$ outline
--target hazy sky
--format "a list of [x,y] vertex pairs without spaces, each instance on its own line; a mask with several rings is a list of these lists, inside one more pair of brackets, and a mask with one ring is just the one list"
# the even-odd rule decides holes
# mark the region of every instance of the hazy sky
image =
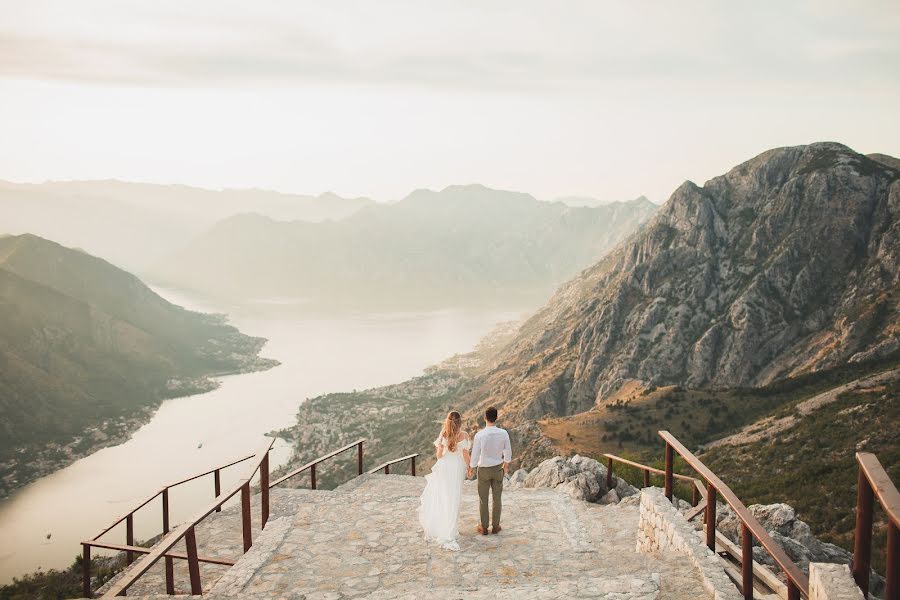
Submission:
[[618,200],[643,194],[661,202],[686,178],[699,183],[770,147],[836,139],[862,152],[900,153],[900,2],[567,2],[287,1],[281,2],[0,0],[0,180],[37,181],[48,179],[112,178],[221,187],[262,187],[307,193],[326,191],[394,200],[414,188],[474,182],[551,197],[575,194]]

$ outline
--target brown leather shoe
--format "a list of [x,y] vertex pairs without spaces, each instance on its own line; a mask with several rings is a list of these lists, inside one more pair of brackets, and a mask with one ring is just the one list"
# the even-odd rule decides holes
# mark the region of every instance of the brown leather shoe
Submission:
[[491,532],[492,534],[496,534],[500,532],[502,529],[503,528],[499,525],[496,525],[492,527]]
[[488,530],[484,528],[480,525],[478,525],[476,529],[477,532],[482,535],[486,535],[488,534]]

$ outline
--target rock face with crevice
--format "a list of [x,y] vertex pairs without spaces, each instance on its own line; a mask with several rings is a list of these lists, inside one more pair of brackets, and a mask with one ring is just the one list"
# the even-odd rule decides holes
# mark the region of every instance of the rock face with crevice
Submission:
[[562,287],[545,307],[525,323],[471,399],[477,404],[496,403],[525,421],[547,415],[571,415],[587,410],[632,378],[654,386],[676,384],[695,388],[757,386],[787,377],[849,363],[885,357],[900,350],[900,171],[834,142],[770,150],[699,186],[689,181],[679,187],[652,220],[598,263]]

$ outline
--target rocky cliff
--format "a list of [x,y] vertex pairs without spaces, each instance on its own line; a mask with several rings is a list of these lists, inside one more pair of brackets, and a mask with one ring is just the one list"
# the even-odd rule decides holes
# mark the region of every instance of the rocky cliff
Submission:
[[507,346],[470,400],[475,404],[498,403],[523,419],[580,413],[601,402],[630,379],[650,385],[677,384],[693,388],[749,387],[846,363],[881,358],[900,350],[900,313],[897,288],[900,274],[900,171],[834,142],[769,150],[700,186],[688,181],[678,188],[653,219],[599,262],[560,288],[548,304],[524,324],[515,340]]

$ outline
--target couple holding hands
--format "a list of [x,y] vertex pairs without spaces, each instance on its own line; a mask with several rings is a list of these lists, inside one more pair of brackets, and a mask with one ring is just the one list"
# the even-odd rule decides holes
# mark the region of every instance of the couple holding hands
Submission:
[[[460,509],[463,480],[477,474],[477,484],[480,503],[480,522],[476,531],[482,535],[501,532],[500,520],[502,507],[502,493],[504,476],[508,471],[512,456],[510,439],[507,431],[496,426],[498,411],[492,406],[484,412],[485,426],[470,440],[469,435],[461,429],[461,414],[453,410],[447,415],[440,434],[434,443],[436,450],[437,460],[430,474],[425,476],[426,486],[420,499],[419,520],[428,541],[432,541],[449,550],[459,550],[458,539],[459,535],[457,523]],[[489,494],[493,497],[490,513],[488,504]]]

